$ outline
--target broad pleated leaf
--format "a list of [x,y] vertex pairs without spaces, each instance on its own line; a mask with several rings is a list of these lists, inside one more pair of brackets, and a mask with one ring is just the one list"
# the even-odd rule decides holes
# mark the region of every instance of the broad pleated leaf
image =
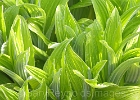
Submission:
[[121,15],[123,11],[122,10],[123,8],[121,6],[121,1],[119,0],[109,0],[118,10]]
[[93,6],[96,16],[96,18],[102,27],[104,29],[106,26],[106,22],[109,17],[109,14],[105,0],[91,0],[93,4]]
[[130,34],[133,33],[133,32],[138,26],[140,22],[140,16],[137,16],[135,17],[131,20],[129,21],[124,30],[122,34],[123,38],[124,38]]
[[132,84],[136,85],[134,84],[139,84],[140,72],[140,68],[138,64],[136,62],[135,65],[134,63],[126,73],[125,80],[125,84],[129,84],[127,85],[131,84],[134,85]]
[[83,0],[71,6],[70,9],[74,9],[84,7],[92,5],[92,4],[91,0]]
[[34,51],[35,57],[36,59],[46,61],[46,60],[48,57],[47,52],[44,51],[40,49],[35,46],[34,47]]
[[10,56],[3,54],[1,55],[0,56],[0,65],[5,67],[6,68],[12,71],[13,71],[13,64],[11,59]]
[[47,100],[47,88],[46,83],[43,79],[39,88],[30,92],[30,100],[37,100],[42,99],[43,100]]
[[8,6],[12,6],[16,4],[16,1],[14,0],[1,0]]
[[28,81],[25,81],[21,89],[20,88],[18,99],[21,100],[29,100],[29,94]]
[[140,34],[139,29],[138,31],[139,27],[138,27],[132,32],[134,33],[130,34],[125,38],[123,40],[120,45],[120,48],[119,46],[117,53],[115,54],[119,57],[123,49],[128,42]]
[[140,96],[139,98],[139,92],[140,88],[137,86],[123,86],[119,87],[115,86],[110,86],[110,87],[99,89],[97,89],[95,90],[93,99],[98,100],[123,100],[121,99],[126,100],[133,100],[131,99],[135,100],[139,100]]
[[[7,39],[9,37],[9,33],[10,33],[11,27],[13,23],[16,16],[18,15],[19,12],[19,7],[18,6],[11,6],[8,9],[6,9],[6,11],[4,12],[5,24],[6,25],[6,34],[7,34]],[[9,1],[9,0],[6,0]],[[10,1],[11,1],[11,0]],[[10,16],[9,16],[10,15]]]
[[[107,22],[105,32],[105,39],[110,47],[116,52],[118,49],[122,41],[122,32],[121,25],[121,21],[118,10],[115,8],[114,9],[112,13]],[[118,41],[116,42],[114,44],[114,41]]]
[[25,52],[23,52],[17,56],[17,58],[14,62],[14,69],[15,73],[17,73],[20,77],[21,75],[22,79],[26,80],[28,76],[27,71],[26,73],[25,67],[28,63],[30,54],[30,49],[26,50]]
[[[89,88],[88,87],[83,81],[84,80],[80,80],[80,78],[74,74],[73,70],[77,70],[78,71],[84,76],[86,77],[84,78],[91,78],[91,74],[90,70],[83,60],[71,49],[73,48],[68,47],[66,53],[66,58],[67,70],[69,78],[70,78],[70,83],[71,81],[72,86],[74,89],[75,92],[76,90],[78,94],[77,95],[76,99],[81,99],[82,97],[79,95],[81,91],[83,91],[87,92]],[[88,98],[87,95],[84,97],[83,98]]]
[[0,80],[1,78],[0,84],[12,83],[13,82],[10,77],[7,76],[9,75],[7,75],[1,71],[0,72]]
[[78,20],[78,23],[81,28],[82,31],[85,31],[86,28],[94,22],[95,21],[85,18],[81,18],[83,19]]
[[129,59],[121,63],[113,72],[109,78],[109,80],[107,81],[112,82],[116,84],[119,84],[120,82],[120,81],[125,73],[131,66],[131,65],[140,61],[140,57],[136,57]]
[[77,70],[73,70],[74,74],[81,78],[83,80],[86,78]]
[[[125,48],[125,51],[127,51],[137,47],[139,47],[139,34],[130,40],[128,42]],[[132,32],[132,34],[133,34],[133,33]]]
[[102,59],[102,44],[98,41],[103,39],[103,31],[100,25],[96,19],[93,24],[89,25],[86,30],[86,32],[89,32],[86,34],[86,38],[85,51],[85,61],[89,67],[93,68],[94,65]]
[[8,55],[8,41],[7,41],[3,43],[1,47],[1,54],[5,54]]
[[127,0],[122,0],[121,2],[121,6],[123,7],[121,7],[123,11],[124,12],[133,7],[136,6],[136,1],[138,0],[133,0],[125,1]]
[[[35,5],[31,4],[24,4],[23,7],[24,7],[23,10],[25,10],[25,15],[27,13],[26,17],[27,15],[27,22],[28,24],[32,24],[35,25],[35,29],[33,30],[34,29],[29,29],[38,35],[41,36],[39,35],[43,35],[41,34],[45,32],[43,31],[45,26],[46,21],[44,20],[46,20],[46,16],[45,11],[41,8]],[[36,36],[37,35],[35,35],[38,39],[37,43],[38,42],[36,46],[37,46],[41,49],[45,49],[45,46],[43,41],[42,40],[42,36],[41,38]],[[33,41],[35,41],[34,38],[33,39],[32,37]],[[22,15],[24,16],[24,12]]]
[[18,93],[10,89],[9,89],[2,85],[0,85],[0,97],[2,100],[6,100],[4,99],[9,100],[18,100]]
[[54,26],[55,20],[54,22],[54,17],[56,9],[59,4],[64,4],[65,5],[66,4],[68,0],[56,0],[58,1],[54,0],[41,0],[40,4],[41,2],[41,9],[42,7],[46,14],[46,21],[44,30],[44,34],[49,38],[51,37],[51,33]]
[[[67,38],[69,39],[78,35],[80,31],[79,27],[76,21],[70,12],[70,11],[67,5],[63,6],[65,5],[59,5],[56,10],[55,18],[55,22],[56,32],[55,31],[57,38],[58,42],[62,42],[63,41]],[[71,33],[73,32],[66,31],[67,29],[66,30],[65,25],[69,26],[74,32],[74,34]]]
[[30,48],[30,52],[29,61],[28,63],[31,65],[34,65],[34,55],[32,42],[29,30],[27,26],[27,24],[24,18],[23,17],[18,15],[15,19],[10,32],[9,43],[9,53],[12,59],[12,60],[16,59],[18,55],[29,48]]
[[48,60],[46,62],[44,66],[44,70],[49,76],[49,82],[51,82],[55,73],[62,67],[61,65],[61,61],[62,63],[65,62],[61,60],[65,53],[66,48],[70,42],[72,40],[66,40],[64,41],[57,47],[55,49],[52,53]]
[[121,17],[122,25],[122,30],[124,30],[126,26],[133,16],[137,13],[140,8],[137,6],[135,7],[133,7],[123,13]]
[[122,55],[122,59],[120,60],[124,61],[131,58],[138,57],[140,56],[140,48],[135,48],[133,49],[132,49],[126,52]]
[[[85,48],[86,34],[84,33],[82,33],[79,35],[78,36],[75,40],[73,44],[73,48],[76,53],[84,60],[85,60]],[[82,40],[82,41],[81,42],[81,40]]]
[[[116,86],[116,85],[112,83],[107,83],[106,81],[105,83],[97,84],[97,80],[96,79],[92,79],[88,80],[90,79],[85,79],[85,82],[91,86],[93,88],[104,88],[112,86]],[[95,90],[95,92],[96,92],[96,91]],[[96,94],[95,95],[96,97]]]
[[[117,60],[116,55],[114,51],[108,44],[105,40],[101,40],[100,42],[104,45],[102,46],[105,46],[107,50],[108,58],[108,64],[107,68],[108,66],[107,70],[106,74],[107,72],[106,76],[108,76],[109,77],[112,72],[113,72],[116,67]],[[108,74],[109,75],[107,75],[107,74]]]
[[103,61],[97,62],[97,63],[91,70],[91,71],[93,75],[93,79],[98,78],[98,76],[100,72],[103,68],[107,61],[105,60],[101,60]]
[[7,37],[6,32],[6,28],[4,16],[3,9],[5,8],[2,6],[0,6],[0,29],[2,33],[1,39],[4,41],[6,41],[6,35]]
[[[53,91],[53,92],[58,100],[59,98],[60,100],[60,95],[55,94],[55,92],[61,93],[59,92],[61,91],[62,92],[64,91],[60,90],[60,81],[61,69],[54,75],[52,83],[51,82],[50,87]],[[66,80],[65,79],[65,81],[66,81]]]
[[[33,23],[29,23],[28,26],[31,31],[37,34],[40,38],[41,39],[44,41],[42,43],[44,42],[47,46],[50,42],[51,41],[47,38],[46,37],[41,31],[37,25]],[[38,41],[39,44],[38,43],[38,47],[41,47],[39,45],[42,45],[39,43],[39,40]]]
[[[48,78],[48,77],[47,73],[44,71],[36,67],[27,65],[25,68],[28,73],[39,82],[43,81],[42,80],[43,78],[46,82]],[[48,82],[47,81],[47,83],[48,83]]]
[[9,70],[2,66],[0,66],[0,70],[6,74],[10,77],[17,83],[18,83],[18,85],[22,86],[24,82],[24,80],[19,76],[13,72]]
[[[67,86],[69,86],[68,77],[67,78],[65,67],[66,67],[65,64],[65,60],[64,58],[66,49],[71,40],[70,38],[70,40],[66,40],[64,41],[60,44],[55,49],[52,53],[48,60],[46,62],[44,66],[45,73],[46,71],[49,76],[49,83],[51,84],[51,88],[55,91],[52,92],[57,93],[55,92],[60,93],[60,91],[57,91],[61,89],[62,94],[60,94],[56,95],[57,99],[59,98],[64,99],[66,99],[68,95],[61,95],[67,92],[65,91],[70,91],[68,87],[64,87],[66,86],[63,84],[67,84]],[[60,73],[59,69],[62,68],[63,68],[62,71],[63,69],[62,73],[63,72],[60,78]],[[60,83],[61,81],[61,85]]]

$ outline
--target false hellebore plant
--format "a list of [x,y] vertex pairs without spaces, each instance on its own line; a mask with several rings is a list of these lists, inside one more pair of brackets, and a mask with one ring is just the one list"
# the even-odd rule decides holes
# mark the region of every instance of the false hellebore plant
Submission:
[[0,0],[0,100],[140,100],[140,36],[139,38],[140,30],[140,0]]

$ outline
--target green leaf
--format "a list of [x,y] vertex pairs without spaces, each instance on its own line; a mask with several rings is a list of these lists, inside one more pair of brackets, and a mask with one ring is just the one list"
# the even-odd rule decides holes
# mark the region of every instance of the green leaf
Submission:
[[90,79],[85,79],[85,82],[91,86],[93,88],[104,88],[112,86],[115,86],[115,84],[111,83],[106,83],[106,82],[101,84],[97,84],[97,80],[96,79],[92,79],[88,80]]
[[1,54],[7,54],[8,56],[8,41],[7,41],[3,43],[1,47]]
[[[67,5],[63,6],[65,5],[59,5],[56,10],[55,18],[55,22],[56,34],[58,42],[61,42],[67,38],[69,39],[78,35],[80,31],[79,27],[76,21],[70,12],[70,11]],[[65,29],[65,25],[66,26],[70,27],[74,32],[68,31],[67,32],[67,27]]]
[[122,62],[131,58],[138,57],[140,56],[140,48],[136,48],[132,49],[128,51],[123,54],[121,60]]
[[68,40],[63,41],[58,47],[57,46],[50,56],[46,62],[43,69],[49,76],[49,82],[52,82],[53,77],[56,72],[62,67],[61,64],[61,62],[65,62],[61,60],[64,55],[64,53],[66,49],[66,48],[72,39]]
[[52,30],[54,26],[55,21],[54,23],[54,17],[56,9],[59,4],[66,4],[68,0],[56,0],[58,1],[54,0],[41,0],[40,4],[41,2],[41,9],[42,7],[46,14],[46,21],[44,30],[44,34],[48,37],[46,38],[50,38]]
[[54,100],[57,100],[55,95],[53,94],[53,90],[52,90],[48,87],[47,86],[48,94],[50,97],[48,99],[50,98]]
[[134,63],[126,73],[125,77],[125,81],[126,85],[135,85],[139,84],[139,81],[138,81],[140,77],[140,69],[139,64],[135,63],[135,65]]
[[8,69],[12,71],[13,71],[13,64],[11,59],[10,56],[3,54],[1,54],[0,57],[0,65],[3,66]]
[[9,100],[18,100],[18,93],[10,89],[9,89],[2,85],[0,85],[0,97],[2,100],[6,100],[4,99]]
[[15,73],[17,73],[21,78],[22,76],[22,79],[26,80],[28,76],[27,71],[26,73],[25,67],[28,63],[30,55],[30,49],[26,50],[25,52],[23,52],[16,57],[18,58],[14,60],[14,69]]
[[32,23],[29,23],[28,25],[29,29],[38,35],[43,41],[47,46],[50,42],[51,41],[47,38],[46,37],[41,31],[36,24]]
[[[105,38],[109,46],[116,52],[118,49],[122,41],[122,34],[121,21],[118,10],[115,8],[114,9],[112,12],[112,13],[107,22],[105,32]],[[116,41],[118,42],[113,42]]]
[[84,7],[92,5],[92,4],[91,0],[83,0],[71,6],[70,9],[74,9]]
[[2,35],[2,31],[0,29],[0,49],[1,49],[4,41]]
[[23,5],[23,10],[25,10],[25,13],[27,17],[27,21],[28,25],[30,23],[36,24],[37,27],[43,32],[44,27],[46,22],[45,23],[46,17],[45,11],[41,8],[33,4],[32,4],[27,3]]
[[[63,69],[61,69],[54,75],[52,83],[50,85],[51,90],[53,90],[53,92],[57,99],[60,99],[60,94],[57,95],[56,92],[59,93],[60,93],[60,85],[61,87],[60,83],[60,79],[61,71]],[[61,94],[63,92],[61,89]],[[66,81],[66,80],[65,79],[65,81]],[[62,85],[62,82],[61,83]],[[63,87],[64,87],[64,86],[63,85]]]
[[47,100],[47,88],[46,83],[43,79],[41,83],[41,84],[38,89],[34,90],[30,92],[30,100],[37,100],[42,99],[43,100]]
[[140,97],[139,96],[139,92],[140,88],[137,86],[123,86],[119,87],[115,86],[111,86],[109,87],[100,89],[96,89],[96,91],[94,93],[94,98],[92,99],[99,100],[123,100],[121,99],[126,100],[133,100],[131,99],[135,100],[138,100]]
[[[61,83],[60,87],[63,91],[64,92],[68,90],[71,91],[71,89],[69,88],[64,87],[63,85],[66,84],[69,86],[70,86],[69,81],[70,81],[71,84],[72,82],[72,87],[73,87],[75,92],[76,90],[79,94],[83,89],[82,82],[79,77],[75,76],[75,73],[74,75],[73,70],[77,70],[81,73],[87,78],[87,77],[91,77],[90,72],[88,67],[80,57],[75,53],[74,52],[70,46],[67,45],[70,43],[71,39],[70,40],[66,40],[64,41],[57,47],[55,49],[48,60],[47,61],[45,65],[44,66],[45,73],[46,72],[50,75],[49,78],[50,83],[52,81],[54,76],[56,72],[58,72],[59,69],[62,68],[62,76],[60,77]],[[81,99],[82,98],[78,93],[77,99]],[[66,98],[68,97],[69,98],[71,97],[71,93],[69,93],[67,97],[64,97]],[[64,95],[60,95],[62,100],[62,96]],[[84,89],[86,90],[86,85]],[[64,76],[65,74],[65,78]],[[69,80],[68,79],[69,76]],[[64,81],[65,80],[67,81]]]
[[121,63],[113,72],[109,78],[109,80],[107,81],[112,82],[116,84],[119,84],[120,82],[120,81],[125,73],[131,66],[131,65],[140,61],[140,57],[136,57],[129,59]]
[[23,85],[24,81],[22,78],[13,72],[9,70],[2,66],[0,66],[0,70],[6,74],[19,84],[21,87]]
[[121,3],[121,1],[119,0],[115,1],[117,0],[110,0],[110,1],[116,8],[117,6],[117,10],[118,9],[120,14],[122,14],[123,13],[122,8],[123,10]]
[[133,32],[138,26],[140,22],[140,16],[135,16],[137,17],[131,18],[133,19],[129,21],[124,30],[122,34],[123,38],[124,38],[130,34],[133,33]]
[[133,33],[128,35],[127,37],[123,39],[122,43],[120,44],[120,48],[119,46],[117,53],[115,54],[118,55],[118,59],[121,54],[123,49],[128,42],[132,39],[139,35],[140,33],[138,30],[139,26],[133,31]]
[[1,71],[0,72],[0,80],[1,78],[0,84],[12,83],[13,81],[9,78],[11,77],[9,77],[4,73]]
[[28,80],[29,85],[31,88],[31,89],[35,90],[33,89],[37,89],[40,84],[36,79],[31,76],[29,76],[27,80]]
[[89,73],[89,68],[83,60],[74,52],[70,46],[67,48],[66,55],[66,64],[68,64],[68,66],[71,70],[71,68],[74,70],[78,70],[80,72],[87,78]]
[[[125,51],[126,51],[130,50],[136,47],[139,47],[139,35],[136,36],[127,42],[129,43],[126,44]],[[132,34],[133,34],[133,33],[132,32]]]
[[16,0],[16,6],[20,6],[20,5],[24,4],[23,0]]
[[123,13],[121,17],[122,25],[122,29],[123,31],[128,23],[132,18],[138,11],[140,9],[139,6],[135,6],[137,7],[133,7]]
[[6,28],[4,16],[3,9],[5,8],[2,6],[0,6],[0,29],[2,32],[2,37],[1,37],[5,42],[6,40],[6,35],[7,37],[6,32]]
[[123,11],[124,12],[131,8],[136,6],[136,1],[138,0],[132,0],[126,1],[128,0],[125,0],[121,1],[121,3],[122,7],[121,7]]
[[105,0],[91,0],[93,5],[93,6],[96,16],[97,21],[99,22],[103,29],[105,29],[106,25],[106,22],[109,17],[109,13],[107,8]]
[[[48,79],[48,74],[44,71],[40,69],[33,66],[31,66],[27,65],[25,68],[28,73],[39,82],[41,82],[43,78],[44,79],[45,79],[46,82]],[[48,83],[48,82],[47,81],[47,83]]]
[[[92,24],[87,27],[85,32],[88,32],[86,33],[86,37],[85,52],[85,61],[87,65],[91,68],[93,68],[94,65],[96,65],[96,63],[102,60],[102,51],[103,53],[102,48],[103,50],[101,43],[98,41],[103,39],[103,34],[104,34],[102,29],[100,25],[96,19],[93,24]],[[79,41],[81,42],[80,39]]]
[[28,81],[25,81],[22,87],[19,92],[18,100],[29,100],[29,92],[28,85]]
[[44,51],[40,49],[35,46],[32,47],[34,47],[34,51],[35,57],[36,59],[46,61],[48,57],[47,52]]
[[42,30],[44,28],[46,16],[45,11],[41,8],[33,4],[31,4],[27,3],[23,5],[24,9],[27,11],[30,16],[31,17],[27,18],[27,21],[29,21],[35,24]]
[[[7,39],[9,37],[9,33],[10,33],[11,27],[13,23],[16,16],[18,15],[19,12],[19,7],[18,6],[11,6],[8,9],[6,9],[6,11],[4,12],[5,24],[6,25],[6,34],[7,34]],[[9,1],[9,0],[6,0]],[[11,1],[11,0],[10,1]],[[9,16],[10,15],[10,16]]]
[[86,78],[77,70],[73,70],[74,74],[75,74],[83,80]]
[[[86,18],[94,20],[96,18],[95,15],[94,10],[92,5],[89,6],[76,9],[71,9],[71,12],[75,18],[75,19],[79,20],[83,18]],[[69,5],[70,7],[74,4],[78,3],[80,1],[76,0],[71,0],[73,1],[69,1]]]
[[30,48],[30,53],[29,60],[28,64],[33,65],[34,65],[34,55],[32,42],[29,30],[27,26],[26,20],[21,16],[19,14],[15,19],[13,24],[11,28],[9,40],[9,53],[12,59],[12,60],[16,59],[18,55],[29,48]]
[[[110,12],[111,14],[114,9],[114,8],[117,9],[115,7],[117,7],[113,5],[111,1],[112,0],[106,0],[106,3],[109,14]],[[119,10],[119,9],[116,10],[120,11]]]
[[16,84],[18,83],[14,83],[10,82],[12,83],[6,83],[2,85],[9,89],[11,89],[15,91],[19,91],[20,87]]
[[[67,68],[64,64],[60,75],[60,84],[59,82],[60,86],[60,90],[61,96],[60,94],[60,99],[64,99],[68,100],[72,99],[73,92],[72,89],[69,77],[67,72]],[[63,59],[64,59],[64,58],[63,57]],[[66,95],[63,95],[64,94]]]
[[105,40],[100,40],[101,43],[106,47],[108,56],[108,68],[106,69],[108,69],[105,76],[108,77],[109,77],[112,72],[113,72],[116,67],[117,60],[116,55],[114,51],[108,44]]
[[[81,94],[80,96],[81,91],[85,91],[85,94],[88,90],[89,92],[89,89],[87,85],[88,84],[85,84],[83,80],[82,80],[77,76],[74,74],[73,70],[77,70],[79,72],[86,78],[90,78],[92,77],[91,74],[90,68],[86,65],[84,61],[74,52],[70,46],[67,48],[66,55],[66,66],[67,64],[66,68],[68,75],[69,78],[72,86],[74,90],[72,90],[77,92],[77,96],[76,99],[78,100],[82,99],[82,98]],[[88,98],[86,94],[85,97],[82,97],[84,98]]]
[[125,86],[127,87],[124,86],[123,88],[123,86],[119,88],[117,92],[121,93],[121,95],[116,97],[117,100],[123,100],[121,99],[126,100],[133,100],[131,99],[135,100],[139,100],[140,99],[139,92],[140,94],[139,90],[140,92],[140,87],[136,86]]
[[[23,10],[25,10],[24,12],[26,13],[24,14],[25,13],[21,14],[26,17],[25,18],[27,17],[27,21],[29,29],[38,35],[39,35],[39,37],[36,36],[37,35],[35,35],[38,40],[37,42],[38,42],[36,46],[40,47],[39,48],[44,50],[45,48],[44,42],[42,41],[42,37],[40,37],[41,36],[43,36],[43,40],[45,36],[46,39],[46,36],[44,34],[44,30],[43,32],[45,25],[46,15],[45,11],[41,8],[33,4],[27,4],[29,3],[23,5]],[[32,37],[33,41],[35,41],[34,38],[33,39]],[[30,24],[30,28],[29,26]],[[32,29],[31,27],[32,25]]]
[[85,31],[86,28],[94,22],[93,20],[85,18],[81,18],[83,19],[78,20],[78,23],[81,28],[82,31]]
[[16,4],[16,1],[14,0],[1,0],[8,6],[12,6]]
[[[84,33],[79,34],[81,35],[77,35],[79,36],[74,39],[76,40],[73,40],[73,48],[76,53],[84,60],[85,60],[85,47],[84,49],[86,38],[86,34]],[[84,41],[81,41],[82,40]]]
[[57,45],[58,47],[60,43],[55,42],[51,42],[48,46],[49,49],[53,49],[57,47]]
[[97,62],[97,63],[91,70],[91,71],[93,74],[93,79],[98,78],[98,76],[100,72],[103,68],[107,61],[108,60],[103,60],[99,62]]

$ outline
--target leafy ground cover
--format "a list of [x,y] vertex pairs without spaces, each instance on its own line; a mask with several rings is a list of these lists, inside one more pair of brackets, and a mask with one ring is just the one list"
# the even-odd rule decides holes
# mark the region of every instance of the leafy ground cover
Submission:
[[0,0],[0,100],[140,100],[140,36],[139,38],[140,30],[140,0]]

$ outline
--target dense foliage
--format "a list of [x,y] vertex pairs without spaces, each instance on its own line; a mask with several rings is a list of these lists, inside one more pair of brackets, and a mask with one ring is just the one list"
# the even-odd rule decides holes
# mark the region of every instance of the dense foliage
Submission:
[[140,30],[140,0],[0,0],[0,100],[140,100],[140,36],[139,38]]

